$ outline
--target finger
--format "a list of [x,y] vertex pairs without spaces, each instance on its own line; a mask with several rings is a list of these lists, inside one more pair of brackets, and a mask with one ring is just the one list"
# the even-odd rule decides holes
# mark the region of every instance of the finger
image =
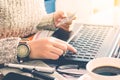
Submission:
[[64,42],[64,41],[61,40],[53,37],[51,37],[51,40],[53,44],[53,46],[62,50],[65,51],[67,50],[67,46]]
[[63,24],[60,26],[69,27],[72,23],[72,22],[68,22]]
[[67,50],[69,50],[75,53],[78,51],[71,45],[66,42],[61,40],[57,40],[57,41],[67,45]]
[[56,38],[54,38],[58,44],[59,43],[64,44],[65,52],[66,50],[66,49],[71,51],[75,53],[78,51],[71,45],[64,41],[60,40]]
[[70,24],[72,23],[67,23],[62,25],[59,27],[67,31],[70,31]]
[[49,52],[49,53],[46,58],[47,59],[51,59],[55,60],[59,58],[60,56],[53,52]]
[[63,27],[65,26],[61,26],[62,29],[66,31],[70,31],[70,30],[69,26]]
[[52,52],[58,55],[59,56],[61,56],[62,55],[64,51],[62,49],[51,46],[51,52]]
[[68,44],[67,45],[67,49],[73,52],[73,53],[77,53],[77,51],[72,45]]
[[55,41],[53,45],[53,46],[58,48],[64,51],[68,50],[67,49],[67,45],[63,43],[59,42],[57,42]]

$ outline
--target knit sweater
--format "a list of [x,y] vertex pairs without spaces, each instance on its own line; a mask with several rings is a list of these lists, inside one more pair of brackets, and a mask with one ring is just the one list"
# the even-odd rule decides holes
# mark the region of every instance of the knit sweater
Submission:
[[53,16],[53,14],[46,14],[45,8],[44,5],[44,0],[0,0],[0,63],[9,62],[17,62],[16,55],[17,55],[16,50],[18,44],[21,39],[21,37],[24,37],[37,32],[38,30],[50,28],[48,29],[54,29]]

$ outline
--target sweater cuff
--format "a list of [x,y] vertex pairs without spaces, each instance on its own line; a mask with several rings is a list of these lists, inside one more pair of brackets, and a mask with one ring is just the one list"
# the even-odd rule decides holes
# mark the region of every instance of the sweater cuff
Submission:
[[13,63],[17,63],[18,62],[17,59],[17,48],[18,44],[21,39],[17,37],[11,37],[9,38],[5,38],[0,40],[0,47],[1,45],[0,50],[1,50],[0,53],[0,63],[6,63],[10,62]]
[[52,13],[53,14],[48,14],[44,16],[43,17],[40,22],[38,26],[37,25],[37,30],[45,29],[46,30],[55,30],[56,28],[54,22],[54,14]]

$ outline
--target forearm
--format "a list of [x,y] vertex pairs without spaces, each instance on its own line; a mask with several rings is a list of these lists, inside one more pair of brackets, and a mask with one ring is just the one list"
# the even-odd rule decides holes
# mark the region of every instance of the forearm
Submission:
[[10,62],[14,63],[12,62],[17,62],[16,54],[17,56],[17,50],[16,52],[17,48],[16,50],[18,44],[21,39],[17,37],[13,37],[9,38],[5,38],[0,40],[0,63]]
[[41,20],[38,26],[37,27],[38,30],[45,29],[51,30],[55,30],[54,17],[53,19],[54,14],[46,14],[48,15],[44,15]]

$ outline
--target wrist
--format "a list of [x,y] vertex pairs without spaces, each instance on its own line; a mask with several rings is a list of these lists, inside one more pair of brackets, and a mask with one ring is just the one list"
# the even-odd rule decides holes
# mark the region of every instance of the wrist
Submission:
[[20,41],[17,47],[17,59],[19,63],[21,63],[29,60],[29,56],[31,51],[29,44],[28,45],[27,41]]
[[53,13],[53,17],[52,22],[55,28],[56,28],[55,17],[55,13]]

